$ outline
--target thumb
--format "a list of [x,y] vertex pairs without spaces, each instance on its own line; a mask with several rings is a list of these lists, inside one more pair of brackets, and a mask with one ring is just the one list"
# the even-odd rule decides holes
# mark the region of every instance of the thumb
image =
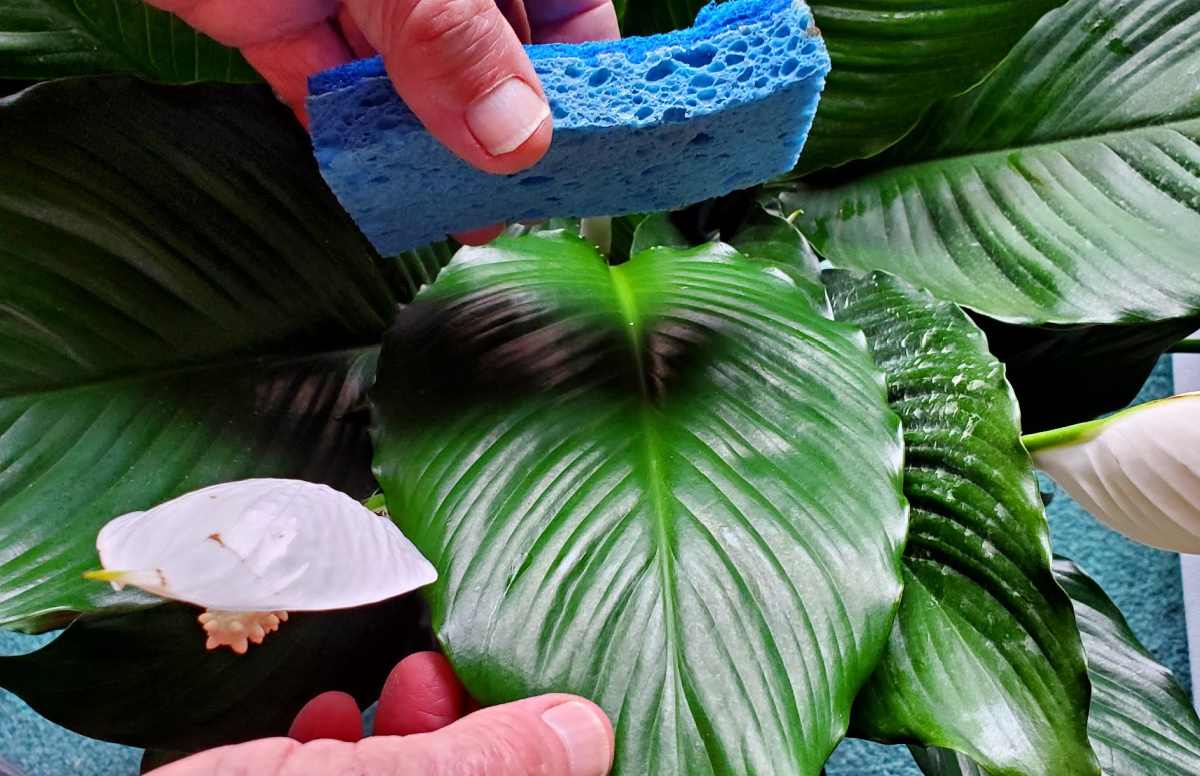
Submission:
[[552,131],[550,110],[535,72],[516,34],[494,0],[345,0],[345,6],[369,43],[382,53],[387,71],[400,95],[438,141],[472,165],[491,173],[512,173],[535,164],[549,148]]
[[589,701],[569,695],[547,695],[481,710],[436,732],[401,737],[385,736],[365,739],[356,743],[322,740],[304,744],[288,739],[267,739],[199,754],[152,772],[153,776],[237,776],[266,773],[282,776],[323,773],[356,773],[365,776],[415,776],[452,773],[456,776],[603,776],[610,771],[614,750],[613,729],[604,713]]

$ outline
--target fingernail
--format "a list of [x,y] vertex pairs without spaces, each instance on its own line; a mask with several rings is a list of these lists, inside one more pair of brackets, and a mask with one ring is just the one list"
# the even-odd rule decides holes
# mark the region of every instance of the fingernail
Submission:
[[542,714],[542,720],[555,731],[566,749],[570,767],[570,776],[603,776],[608,773],[612,763],[613,753],[606,723],[595,708],[576,701],[571,701],[549,709]]
[[466,120],[469,130],[491,156],[501,156],[516,150],[529,139],[550,114],[548,103],[524,81],[514,76],[509,78],[479,98],[467,109]]

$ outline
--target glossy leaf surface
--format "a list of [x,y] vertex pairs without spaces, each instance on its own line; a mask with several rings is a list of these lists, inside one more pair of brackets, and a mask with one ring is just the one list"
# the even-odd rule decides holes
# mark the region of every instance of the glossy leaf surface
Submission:
[[1056,559],[1054,567],[1057,580],[1072,597],[1087,657],[1093,690],[1089,731],[1105,776],[1135,776],[1200,773],[1200,722],[1186,693],[1178,686],[1169,670],[1154,660],[1136,638],[1116,606],[1090,577],[1068,560]]
[[816,0],[809,5],[828,45],[833,65],[815,123],[796,172],[801,174],[878,154],[908,134],[934,102],[959,94],[983,80],[1044,13],[1062,4],[1063,0],[1001,0],[997,3],[974,0],[937,0],[930,2],[897,2],[893,0],[858,0],[830,2]]
[[[1089,674],[1093,689],[1088,731],[1105,776],[1181,776],[1200,772],[1200,722],[1185,691],[1175,681],[1170,671],[1156,661],[1138,641],[1118,609],[1097,584],[1069,560],[1056,559],[1054,566],[1055,577],[1072,598],[1088,660]],[[978,766],[961,756],[942,750],[914,751],[914,755],[927,776],[987,776]]]
[[1085,734],[1089,693],[1083,654],[1070,602],[1052,578],[1048,530],[1031,462],[1020,442],[1017,405],[998,361],[988,353],[985,337],[959,309],[882,272],[865,278],[839,271],[826,273],[836,318],[864,329],[876,361],[887,374],[890,404],[903,421],[906,445],[905,492],[913,511],[905,556],[905,593],[884,657],[855,705],[852,729],[856,736],[945,747],[967,754],[996,774],[1060,776],[1098,773]]
[[[180,604],[169,604],[110,617],[87,616],[76,621],[60,637],[38,651],[24,656],[0,657],[0,685],[16,693],[47,719],[84,735],[128,745],[189,752],[261,737],[285,735],[295,713],[316,694],[330,689],[352,693],[363,706],[375,701],[390,669],[406,654],[429,647],[428,632],[418,628],[422,608],[418,599],[410,596],[359,609],[294,615],[277,632],[244,655],[205,649],[204,633],[196,620],[199,610]],[[347,644],[353,644],[353,658],[347,659]]]
[[1200,394],[1192,393],[1143,404],[1107,418],[1027,436],[1024,441],[1033,454],[1035,463],[1104,524],[1138,542],[1182,553],[1200,553]]
[[[861,0],[830,2],[808,2],[827,44],[833,63],[816,120],[796,172],[800,174],[876,155],[906,135],[935,101],[962,93],[983,79],[1045,12],[1061,4],[1063,0],[1005,0],[983,3],[973,0],[936,0],[922,3],[900,0]],[[647,0],[627,3],[621,24],[625,35],[656,33],[688,26],[708,0]]]
[[1200,312],[1200,131],[1200,35],[1200,0],[1074,0],[1045,16],[981,87],[932,111],[913,135],[889,154],[878,170],[833,186],[801,188],[790,202],[804,211],[799,223],[822,254],[837,266],[888,271],[993,318],[1018,323],[1137,323],[1193,316]]
[[376,343],[404,287],[376,257],[320,181],[305,136],[267,91],[246,87],[158,87],[124,78],[48,82],[0,104],[0,230],[5,236],[0,258],[0,625],[35,629],[58,626],[78,612],[134,602],[80,576],[98,565],[95,536],[107,520],[209,484],[254,476],[283,476],[326,482],[358,496],[371,491],[365,413],[354,413],[373,374]]
[[260,79],[237,51],[230,49],[198,33],[174,15],[153,8],[140,0],[0,0],[0,78],[43,80],[69,76],[126,73],[161,82],[184,83],[207,81],[250,83]]
[[816,774],[844,731],[853,696],[879,656],[899,594],[899,550],[907,519],[899,482],[899,431],[859,332],[821,316],[784,267],[745,258],[723,245],[644,251],[625,264],[610,268],[591,246],[568,234],[541,233],[460,252],[438,281],[402,312],[385,342],[373,403],[376,409],[376,469],[394,519],[439,570],[439,582],[428,589],[435,631],[471,694],[489,704],[553,690],[580,693],[602,704],[616,724],[618,774]]

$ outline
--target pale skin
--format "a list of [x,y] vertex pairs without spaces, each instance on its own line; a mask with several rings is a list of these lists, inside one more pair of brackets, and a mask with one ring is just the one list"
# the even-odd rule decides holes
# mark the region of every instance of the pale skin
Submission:
[[428,652],[412,655],[399,663],[387,679],[379,700],[373,737],[362,738],[363,720],[354,699],[344,693],[328,692],[316,697],[298,713],[287,738],[273,738],[207,751],[153,771],[151,776],[309,776],[313,774],[361,776],[602,776],[610,771],[614,748],[612,727],[601,709],[584,699],[569,695],[551,694],[467,713],[472,704],[443,656]]
[[[512,173],[533,166],[549,148],[553,130],[548,104],[521,42],[573,42],[616,38],[620,35],[612,0],[228,0],[149,0],[224,44],[238,48],[306,125],[304,102],[311,73],[380,52],[397,92],[437,139],[472,166],[496,174]],[[399,663],[382,692],[374,737],[361,739],[362,721],[353,699],[337,692],[317,696],[297,717],[289,738],[265,739],[202,753],[154,771],[155,776],[338,774],[378,776],[602,776],[610,770],[613,754],[613,729],[601,709],[584,699],[567,695],[546,695],[465,714],[468,699],[442,657],[424,652]],[[457,236],[462,242],[484,243],[500,232],[500,226]]]
[[[436,138],[471,165],[488,172],[506,174],[529,168],[547,152],[553,131],[548,105],[532,66],[521,45],[523,38],[538,42],[572,42],[618,38],[619,30],[612,0],[434,0],[149,0],[151,4],[172,12],[224,44],[237,47],[304,123],[308,75],[362,57],[381,53],[397,92]],[[457,236],[472,244],[488,241],[501,230],[497,227]]]

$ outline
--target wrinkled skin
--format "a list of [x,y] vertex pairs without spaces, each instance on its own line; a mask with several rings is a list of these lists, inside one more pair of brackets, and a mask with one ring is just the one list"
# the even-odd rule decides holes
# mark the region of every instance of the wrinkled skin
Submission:
[[[600,708],[581,698],[556,693],[468,713],[473,705],[443,656],[428,652],[411,655],[400,662],[387,678],[379,700],[373,737],[363,738],[363,719],[355,701],[345,693],[327,692],[313,699],[298,713],[287,738],[266,739],[204,752],[153,771],[151,776],[298,776],[302,774],[351,774],[365,776],[603,776],[611,767],[614,743],[612,727]],[[564,738],[563,727],[570,727],[571,734]]]

